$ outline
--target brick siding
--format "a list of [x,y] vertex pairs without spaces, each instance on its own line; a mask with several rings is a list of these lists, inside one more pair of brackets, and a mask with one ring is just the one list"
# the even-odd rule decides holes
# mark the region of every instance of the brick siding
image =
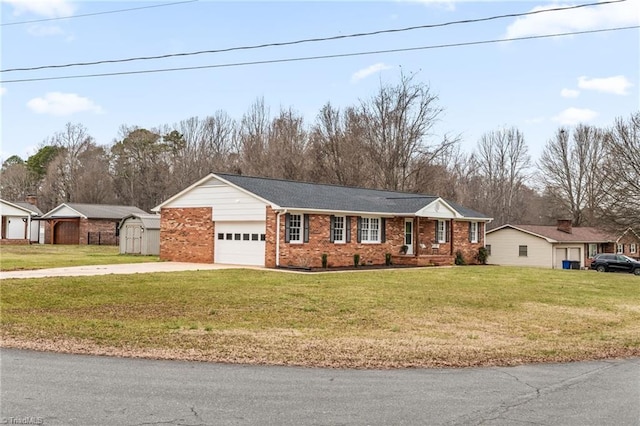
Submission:
[[161,209],[160,240],[160,258],[164,260],[200,263],[213,263],[214,257],[214,243],[215,227],[212,218],[213,209],[209,208],[165,208]]

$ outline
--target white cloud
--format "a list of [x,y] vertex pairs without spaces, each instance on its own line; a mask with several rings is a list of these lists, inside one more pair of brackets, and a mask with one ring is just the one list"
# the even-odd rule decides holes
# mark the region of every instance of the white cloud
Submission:
[[52,18],[72,16],[75,11],[75,6],[68,0],[1,0],[4,2],[12,5],[14,9],[13,14],[16,16],[28,13],[48,18]]
[[560,93],[562,97],[567,98],[575,98],[579,96],[581,91],[577,90],[563,88]]
[[377,72],[385,70],[392,67],[383,63],[377,63],[365,68],[360,70],[354,73],[351,78],[351,83],[355,83]]
[[56,116],[60,116],[71,115],[75,113],[87,111],[97,113],[102,113],[103,111],[101,107],[88,98],[80,96],[74,93],[49,92],[43,97],[34,98],[27,102],[27,106],[36,113],[41,114],[48,114]]
[[563,125],[567,125],[571,126],[590,121],[597,117],[598,113],[592,110],[588,109],[583,109],[571,107],[561,112],[557,115],[553,117],[553,121],[557,122]]
[[65,33],[60,27],[52,25],[40,25],[37,24],[33,25],[28,25],[27,32],[31,35],[39,37],[61,35]]
[[[622,3],[611,4],[560,11],[541,13],[518,18],[507,29],[505,38],[512,38],[557,33],[589,30],[609,27],[635,25],[640,23],[637,3],[631,1]],[[567,6],[568,4],[553,3],[533,8],[531,12]]]
[[601,92],[619,95],[628,95],[628,89],[634,85],[624,76],[620,75],[606,78],[594,78],[590,79],[585,76],[578,77],[578,87],[585,90],[593,90]]

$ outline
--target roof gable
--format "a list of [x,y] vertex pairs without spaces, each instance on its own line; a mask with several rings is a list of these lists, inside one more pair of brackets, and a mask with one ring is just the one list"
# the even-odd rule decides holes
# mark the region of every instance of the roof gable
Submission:
[[45,214],[42,218],[65,217],[79,217],[89,219],[117,219],[119,220],[128,215],[137,214],[147,215],[148,213],[134,206],[107,205],[72,203],[63,203]]
[[1,198],[0,201],[5,207],[2,208],[3,214],[10,209],[7,209],[8,206],[12,209],[16,209],[22,213],[27,215],[36,216],[43,213],[35,206],[25,202],[10,202]]
[[558,230],[556,226],[532,225],[517,225],[505,224],[503,226],[487,231],[487,235],[501,230],[507,228],[514,229],[546,240],[551,243],[607,243],[615,241],[615,238],[610,235],[606,232],[594,227],[572,227],[572,233],[568,233]]

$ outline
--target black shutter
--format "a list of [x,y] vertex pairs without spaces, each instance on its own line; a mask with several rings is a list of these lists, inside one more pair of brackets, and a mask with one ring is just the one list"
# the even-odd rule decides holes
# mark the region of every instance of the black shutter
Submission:
[[386,241],[386,220],[385,218],[381,218],[380,220],[381,232],[380,236],[381,238],[381,243],[385,243]]
[[362,224],[362,218],[358,216],[357,219],[357,242],[359,243],[361,242],[362,228],[361,230]]
[[330,234],[329,239],[332,244],[334,241],[334,237],[335,221],[335,217],[334,215],[330,215]]
[[440,242],[438,234],[439,228],[439,221],[437,220],[435,220],[435,243],[439,243]]
[[289,243],[290,241],[290,215],[291,214],[287,213],[285,215],[285,243]]
[[450,221],[446,221],[444,222],[445,226],[445,240],[446,242],[450,242],[450,233],[452,228],[451,225],[450,227],[451,223]]
[[345,219],[345,233],[346,231],[345,237],[345,241],[348,243],[352,242],[351,241],[351,218],[350,216],[346,216]]
[[471,242],[473,241],[472,234],[472,224],[473,223],[469,222],[468,227],[468,236],[469,242]]
[[304,214],[303,216],[304,224],[304,230],[303,241],[304,243],[308,243],[309,241],[309,216],[308,214]]

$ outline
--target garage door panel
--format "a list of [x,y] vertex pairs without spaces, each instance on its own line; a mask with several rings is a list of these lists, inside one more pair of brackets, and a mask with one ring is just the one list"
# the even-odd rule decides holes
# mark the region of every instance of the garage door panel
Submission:
[[265,266],[265,233],[266,227],[265,222],[216,222],[215,259],[215,263]]

